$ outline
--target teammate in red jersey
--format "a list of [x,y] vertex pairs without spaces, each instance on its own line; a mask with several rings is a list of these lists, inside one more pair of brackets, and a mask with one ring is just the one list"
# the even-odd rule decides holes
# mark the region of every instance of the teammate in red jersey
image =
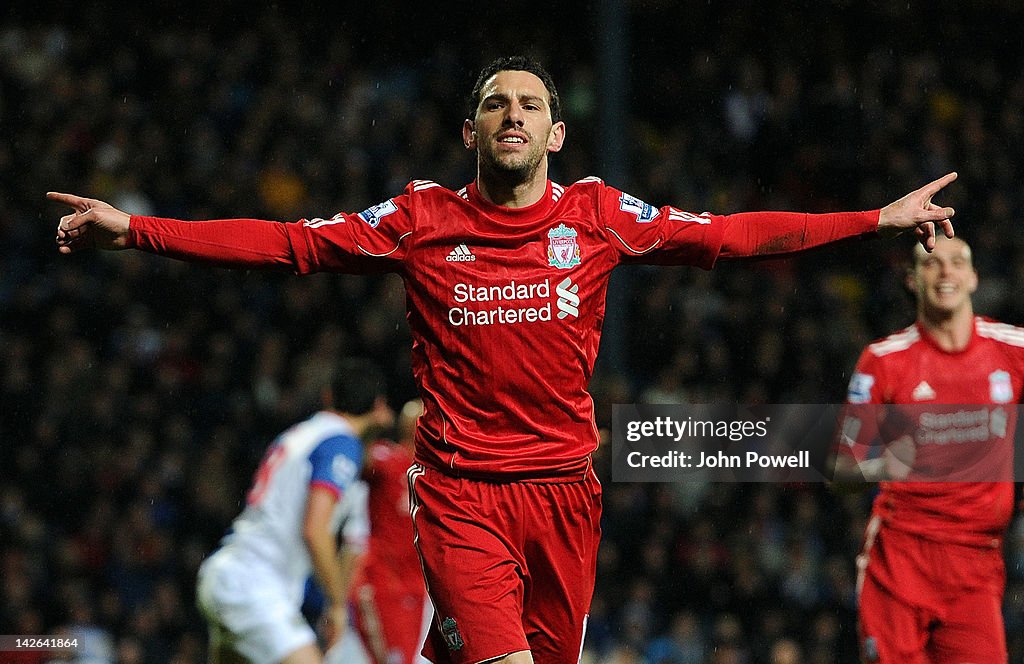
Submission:
[[[1014,426],[1024,383],[1024,329],[974,316],[971,297],[978,284],[969,246],[960,239],[940,240],[930,254],[917,247],[907,283],[917,298],[917,319],[913,325],[865,348],[850,382],[847,411],[842,422],[836,473],[841,480],[858,477],[881,482],[858,563],[859,625],[863,661],[913,663],[1006,662],[1007,650],[1001,610],[1005,576],[1001,544],[1013,510],[1014,490],[1012,482]],[[908,404],[888,414],[879,425],[879,404]],[[869,457],[878,440],[891,444],[881,456]],[[988,479],[1005,481],[963,481],[959,479]]]
[[436,662],[577,663],[593,591],[600,526],[600,487],[590,463],[599,440],[588,386],[598,349],[610,272],[621,263],[678,264],[711,268],[718,259],[791,252],[846,238],[913,231],[930,250],[938,227],[951,237],[953,209],[932,204],[932,197],[957,176],[949,173],[877,211],[812,215],[786,212],[695,214],[670,206],[656,207],[590,177],[565,187],[548,180],[548,154],[561,150],[566,134],[555,85],[541,65],[517,56],[492,62],[478,76],[461,136],[467,149],[477,154],[477,179],[457,192],[430,181],[413,181],[403,193],[361,212],[282,223],[248,219],[191,222],[129,215],[97,200],[53,192],[48,196],[75,209],[60,220],[56,241],[64,254],[83,247],[135,248],[182,259],[238,267],[286,267],[298,272],[397,272],[405,279],[414,371],[425,410],[416,431],[416,464],[409,473],[415,538],[436,617],[424,653]]
[[408,470],[413,463],[415,424],[422,412],[422,403],[418,399],[407,402],[400,412],[396,426],[396,442],[378,441],[369,446],[365,455],[362,477],[368,488],[366,509],[369,523],[369,531],[364,553],[354,578],[350,595],[354,621],[366,650],[375,664],[417,664],[424,661],[419,654],[432,613],[426,594],[418,557],[413,544],[413,531],[409,511]]

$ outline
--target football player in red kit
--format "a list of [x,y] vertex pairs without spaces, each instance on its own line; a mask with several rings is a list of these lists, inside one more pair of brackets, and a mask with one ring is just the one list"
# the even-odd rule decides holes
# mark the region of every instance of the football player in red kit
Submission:
[[182,259],[236,267],[286,267],[298,273],[325,271],[356,273],[393,271],[404,277],[414,373],[425,408],[416,431],[416,463],[410,472],[414,536],[436,617],[424,653],[435,662],[575,663],[579,660],[595,578],[602,491],[590,464],[599,439],[588,385],[597,355],[610,273],[620,263],[713,266],[718,259],[793,252],[840,239],[913,230],[930,249],[938,227],[951,237],[953,209],[932,204],[932,197],[957,176],[951,173],[878,210],[821,214],[769,212],[718,215],[652,205],[591,177],[565,186],[548,179],[549,154],[560,150],[566,137],[557,91],[547,71],[527,58],[515,57],[493,61],[479,74],[461,136],[467,150],[477,153],[477,178],[455,192],[433,181],[413,180],[403,193],[362,211],[285,223],[248,219],[195,222],[129,215],[97,200],[52,192],[49,197],[75,210],[59,220],[58,250],[67,254],[81,247],[133,248]]
[[[931,254],[917,247],[907,284],[918,299],[916,323],[865,348],[850,381],[846,412],[840,426],[836,478],[881,481],[858,564],[859,628],[864,662],[920,663],[1005,662],[1008,657],[1001,609],[1006,574],[1002,554],[1003,536],[1013,513],[1014,489],[1012,482],[1014,431],[1024,378],[1024,329],[974,315],[971,297],[979,283],[968,244],[959,239],[940,239]],[[879,404],[906,404],[902,409],[881,409]],[[881,456],[868,453],[888,443]]]
[[369,528],[365,551],[355,575],[350,595],[354,621],[366,650],[375,664],[417,664],[423,661],[419,654],[432,613],[426,594],[418,557],[413,544],[413,531],[409,511],[408,471],[414,460],[413,439],[416,421],[422,413],[422,404],[417,398],[404,405],[396,423],[396,442],[379,440],[367,447],[362,477],[368,487],[366,510]]

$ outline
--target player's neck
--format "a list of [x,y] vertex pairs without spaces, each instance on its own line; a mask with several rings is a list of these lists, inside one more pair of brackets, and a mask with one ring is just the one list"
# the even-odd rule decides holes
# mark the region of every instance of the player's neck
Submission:
[[477,187],[482,199],[499,206],[511,208],[520,208],[527,207],[536,203],[545,195],[547,187],[547,171],[546,164],[541,164],[533,174],[526,181],[519,181],[511,180],[490,172],[482,168],[478,169],[477,182]]
[[918,311],[918,322],[929,334],[940,348],[946,351],[953,352],[962,350],[967,347],[972,337],[974,316],[972,308],[968,306],[947,314],[936,312],[930,312],[923,308]]

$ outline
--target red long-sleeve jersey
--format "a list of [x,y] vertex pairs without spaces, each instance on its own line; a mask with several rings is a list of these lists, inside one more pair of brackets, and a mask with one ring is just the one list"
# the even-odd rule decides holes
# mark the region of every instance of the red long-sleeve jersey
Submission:
[[518,209],[496,206],[482,198],[474,183],[456,192],[429,181],[412,181],[402,194],[359,213],[285,223],[250,220],[191,222],[136,216],[131,219],[131,242],[139,249],[185,259],[248,267],[285,266],[299,273],[326,271],[349,273],[398,272],[404,279],[413,344],[412,365],[425,409],[416,433],[416,461],[449,474],[488,479],[558,481],[584,477],[598,442],[588,385],[598,350],[610,272],[621,263],[694,265],[709,270],[718,258],[785,253],[876,231],[879,211],[812,215],[786,212],[743,213],[734,215],[694,214],[668,206],[657,208],[591,177],[565,187],[550,181],[540,202]]
[[[1013,453],[1018,404],[1024,393],[1024,329],[976,316],[972,336],[966,348],[954,352],[943,350],[919,323],[871,344],[863,351],[851,380],[838,451],[860,461],[893,437],[911,435],[917,452],[908,481],[882,482],[872,510],[885,526],[934,540],[981,546],[999,546],[1013,511]],[[880,404],[902,404],[883,411],[884,419],[879,425]],[[1002,479],[1006,481],[971,481],[979,479]]]
[[369,487],[367,509],[370,526],[366,555],[353,585],[372,583],[396,591],[420,593],[418,607],[422,602],[425,592],[418,555],[413,544],[414,534],[409,505],[409,487],[407,473],[414,460],[412,451],[399,444],[378,440],[366,449],[367,460],[362,477]]

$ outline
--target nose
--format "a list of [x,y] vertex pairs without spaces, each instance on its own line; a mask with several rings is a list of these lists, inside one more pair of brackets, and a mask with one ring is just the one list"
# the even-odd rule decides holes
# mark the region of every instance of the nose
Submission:
[[506,114],[503,122],[507,126],[515,126],[522,127],[524,123],[524,118],[522,110],[517,101],[512,101],[506,108]]

